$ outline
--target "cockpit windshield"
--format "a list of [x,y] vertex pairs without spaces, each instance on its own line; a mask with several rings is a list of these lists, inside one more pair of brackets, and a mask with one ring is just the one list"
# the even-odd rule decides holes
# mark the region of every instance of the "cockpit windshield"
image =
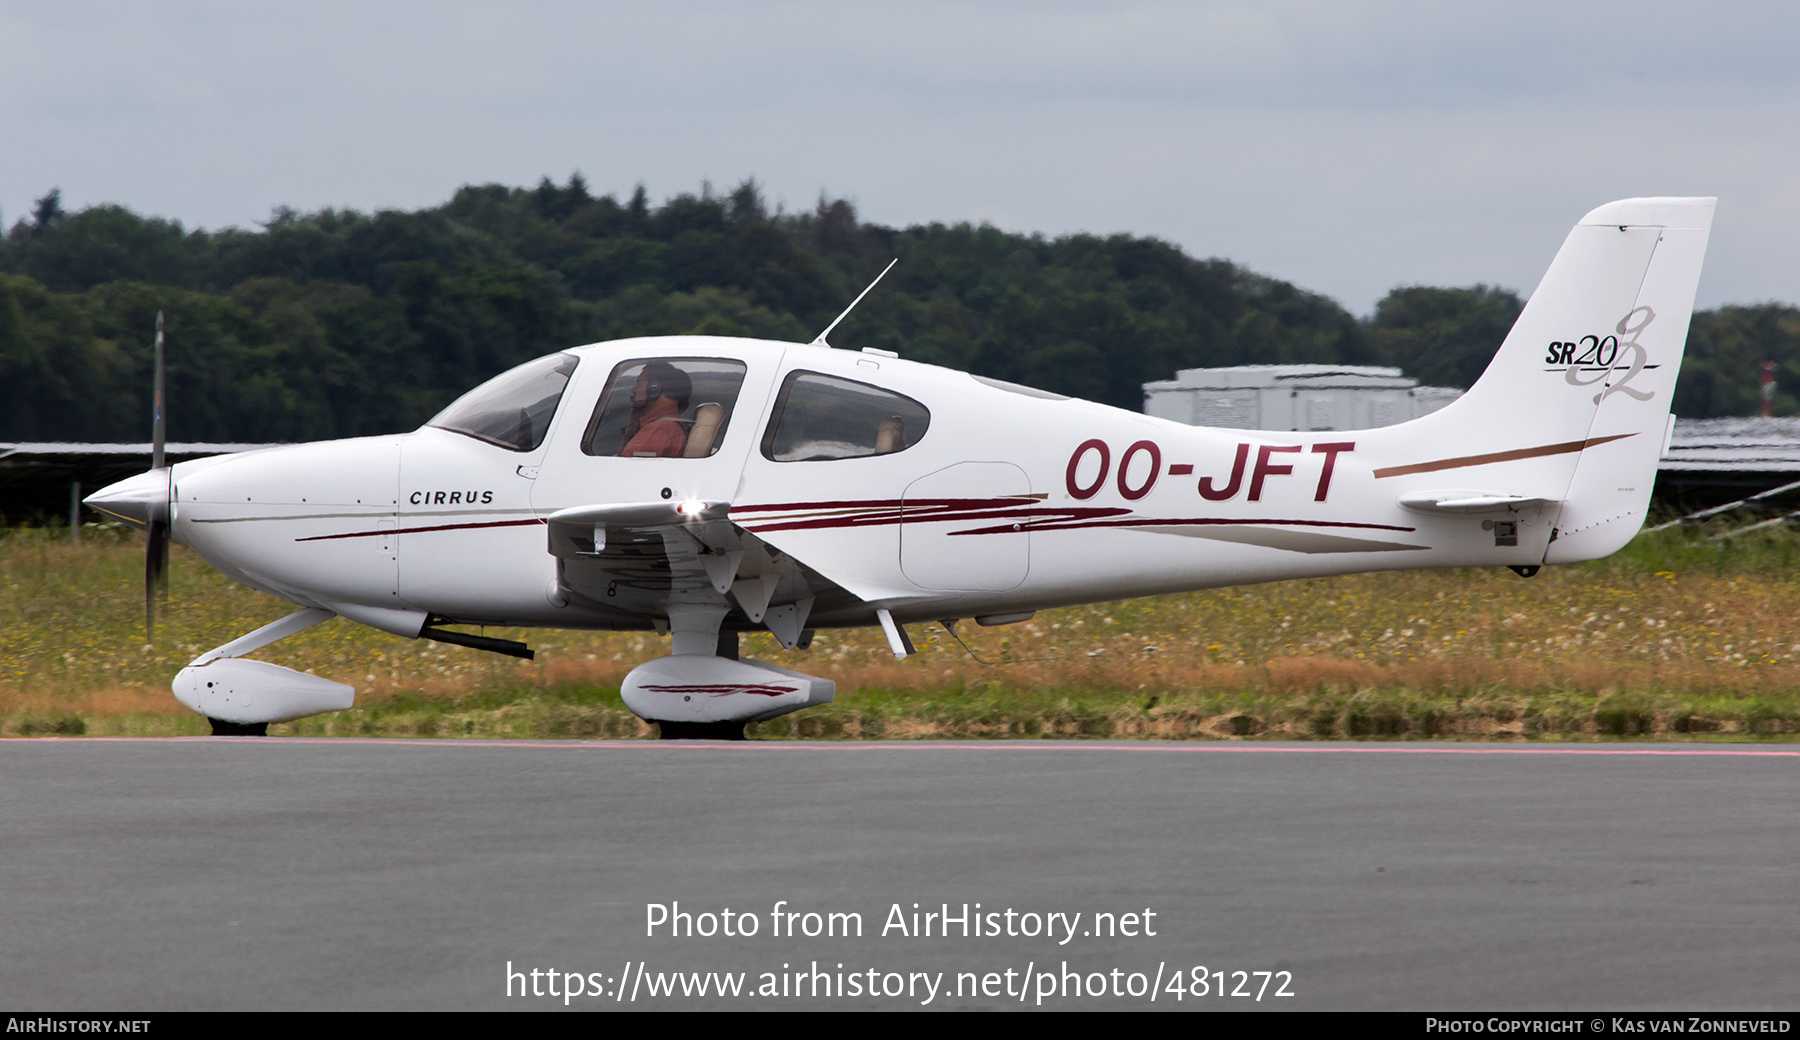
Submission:
[[565,353],[547,356],[516,367],[476,387],[429,421],[426,425],[459,433],[519,453],[539,447],[578,360],[575,356]]

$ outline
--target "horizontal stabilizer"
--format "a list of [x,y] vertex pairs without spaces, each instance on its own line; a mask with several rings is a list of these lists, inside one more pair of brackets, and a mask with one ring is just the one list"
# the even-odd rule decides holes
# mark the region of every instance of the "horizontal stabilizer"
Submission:
[[1431,490],[1410,492],[1401,496],[1398,502],[1407,509],[1428,514],[1464,516],[1507,512],[1525,508],[1552,504],[1552,500],[1540,497],[1524,496],[1497,492],[1456,489],[1452,490]]

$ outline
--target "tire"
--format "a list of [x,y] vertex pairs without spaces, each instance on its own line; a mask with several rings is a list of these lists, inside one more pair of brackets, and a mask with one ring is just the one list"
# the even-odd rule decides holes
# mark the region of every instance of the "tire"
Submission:
[[215,736],[251,736],[266,737],[269,723],[233,723],[208,716],[208,720],[211,725],[211,734]]

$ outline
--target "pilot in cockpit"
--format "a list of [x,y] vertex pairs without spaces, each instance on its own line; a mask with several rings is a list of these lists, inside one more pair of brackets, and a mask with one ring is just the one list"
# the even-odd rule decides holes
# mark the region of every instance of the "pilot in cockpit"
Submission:
[[692,394],[692,380],[686,372],[665,361],[654,360],[647,363],[634,384],[631,410],[622,435],[620,454],[625,457],[646,457],[671,458],[682,457],[689,436],[681,416]]

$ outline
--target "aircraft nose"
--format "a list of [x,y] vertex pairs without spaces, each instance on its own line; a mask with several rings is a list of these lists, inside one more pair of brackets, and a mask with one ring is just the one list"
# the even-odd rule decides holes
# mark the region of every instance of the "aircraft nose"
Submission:
[[146,528],[154,515],[168,508],[170,472],[166,469],[146,471],[110,485],[85,498],[83,503],[96,510],[140,528]]

